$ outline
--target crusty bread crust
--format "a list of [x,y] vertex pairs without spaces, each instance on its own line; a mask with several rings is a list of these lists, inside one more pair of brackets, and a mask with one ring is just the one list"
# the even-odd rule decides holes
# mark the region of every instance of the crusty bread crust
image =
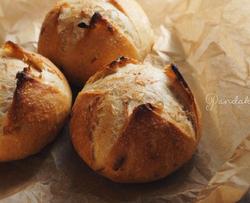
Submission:
[[145,14],[137,3],[132,0],[127,0],[126,7],[118,1],[88,0],[82,0],[80,1],[66,1],[56,5],[48,14],[45,19],[41,31],[38,46],[38,52],[45,56],[62,69],[68,79],[75,85],[82,86],[92,75],[117,58],[121,56],[125,56],[142,61],[151,49],[153,42],[153,33],[148,20]]
[[[70,111],[71,105],[71,91],[67,82],[62,73],[49,61],[40,55],[26,51],[11,42],[7,42],[2,49],[0,63],[5,63],[4,60],[9,60],[14,59],[23,61],[26,66],[24,69],[16,73],[16,86],[6,86],[5,81],[0,81],[1,85],[0,94],[4,95],[8,88],[14,91],[8,96],[13,99],[7,104],[7,112],[2,112],[1,116],[3,121],[1,124],[0,139],[0,162],[21,159],[38,152],[46,145],[54,139],[62,127]],[[13,67],[6,65],[6,70],[1,69],[0,73],[8,77]],[[9,78],[9,80],[15,80],[14,76],[13,78]]]
[[118,61],[114,62],[104,70],[91,77],[84,88],[79,94],[73,107],[70,129],[72,141],[76,150],[84,161],[95,171],[116,182],[122,182],[126,183],[137,182],[147,182],[156,180],[165,177],[188,161],[192,156],[200,138],[199,114],[197,108],[193,95],[176,67],[172,65],[168,65],[164,70],[158,69],[153,67],[148,64],[144,65],[140,64],[131,64],[130,60],[123,58]]

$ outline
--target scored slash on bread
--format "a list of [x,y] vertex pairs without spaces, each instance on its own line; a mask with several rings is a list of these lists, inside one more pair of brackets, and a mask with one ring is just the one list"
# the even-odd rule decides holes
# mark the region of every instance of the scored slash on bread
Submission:
[[199,133],[200,124],[199,122],[200,118],[200,114],[199,109],[198,109],[193,95],[188,85],[179,71],[177,67],[173,64],[171,64],[171,65],[166,68],[165,68],[167,76],[171,79],[173,80],[173,81],[170,86],[171,89],[173,93],[178,100],[183,106],[187,112],[192,112],[194,113],[189,113],[187,114],[188,118],[192,123],[195,129],[197,135],[199,136],[200,132]]
[[112,27],[113,26],[109,25],[108,21],[103,18],[99,12],[95,12],[91,18],[89,24],[87,24],[84,22],[80,22],[78,25],[78,27],[82,28],[86,28],[93,29],[95,28],[97,23],[105,22],[103,23],[106,24],[108,29],[108,30],[112,32],[113,30],[112,31]]

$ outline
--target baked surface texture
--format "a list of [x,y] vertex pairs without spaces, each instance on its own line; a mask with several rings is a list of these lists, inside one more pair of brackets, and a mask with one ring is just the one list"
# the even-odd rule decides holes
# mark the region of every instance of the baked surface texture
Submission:
[[48,58],[59,67],[60,67],[71,83],[80,86],[84,84],[91,76],[102,68],[121,56],[125,56],[131,58],[142,61],[151,49],[153,42],[153,33],[148,18],[140,6],[133,0],[66,0],[57,4],[47,15],[43,23],[38,44],[38,52]]
[[21,159],[38,152],[46,145],[54,139],[62,127],[67,117],[70,112],[72,95],[68,84],[62,73],[47,59],[40,55],[26,51],[15,44],[11,42],[7,42],[0,50],[0,162]]
[[195,150],[200,138],[199,127],[199,116],[194,98],[190,90],[178,70],[174,65],[169,65],[164,69],[160,69],[148,64],[139,64],[134,61],[123,57],[119,60],[115,61],[103,70],[91,77],[83,89],[78,95],[73,108],[70,127],[71,136],[74,147],[84,161],[94,170],[99,173],[116,182],[132,183],[133,182],[150,182],[165,177],[177,169],[190,159]]

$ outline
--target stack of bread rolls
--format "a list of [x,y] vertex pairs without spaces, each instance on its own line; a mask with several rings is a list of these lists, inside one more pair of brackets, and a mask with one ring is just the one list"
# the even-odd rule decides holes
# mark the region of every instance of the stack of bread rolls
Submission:
[[1,87],[0,91],[2,99],[0,105],[0,161],[5,161],[21,159],[37,152],[54,139],[64,124],[71,107],[71,91],[66,80],[57,67],[63,72],[70,83],[74,86],[83,87],[75,101],[71,115],[70,128],[71,140],[77,152],[90,168],[113,181],[126,183],[137,182],[149,182],[165,177],[180,167],[192,157],[200,138],[199,114],[195,100],[190,89],[175,65],[167,65],[163,68],[159,68],[149,63],[143,62],[146,56],[150,53],[153,43],[153,33],[147,16],[135,0],[66,0],[56,4],[47,15],[43,23],[38,44],[38,51],[41,55],[29,52],[10,42],[6,43],[1,51],[0,65],[1,69],[0,81]]

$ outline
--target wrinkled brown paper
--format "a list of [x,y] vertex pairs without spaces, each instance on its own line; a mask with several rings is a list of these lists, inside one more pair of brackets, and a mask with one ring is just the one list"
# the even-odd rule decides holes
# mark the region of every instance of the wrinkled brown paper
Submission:
[[[170,176],[162,180],[146,184],[115,184],[92,172],[75,153],[70,142],[67,125],[63,130],[61,134],[54,143],[38,154],[27,159],[10,163],[0,164],[0,201],[5,203],[18,202],[93,202],[146,202],[150,203],[161,202],[181,202],[217,203],[250,202],[246,195],[242,200],[250,185],[250,104],[233,103],[208,105],[212,97],[231,100],[236,97],[243,100],[248,96],[250,101],[250,0],[138,0],[148,14],[156,35],[156,42],[152,53],[146,60],[161,67],[168,62],[173,62],[179,65],[180,69],[191,88],[200,107],[202,114],[202,138],[197,151],[192,160],[179,170]],[[0,45],[6,40],[12,40],[31,50],[36,50],[41,23],[47,11],[57,1],[53,0],[0,0]]]

